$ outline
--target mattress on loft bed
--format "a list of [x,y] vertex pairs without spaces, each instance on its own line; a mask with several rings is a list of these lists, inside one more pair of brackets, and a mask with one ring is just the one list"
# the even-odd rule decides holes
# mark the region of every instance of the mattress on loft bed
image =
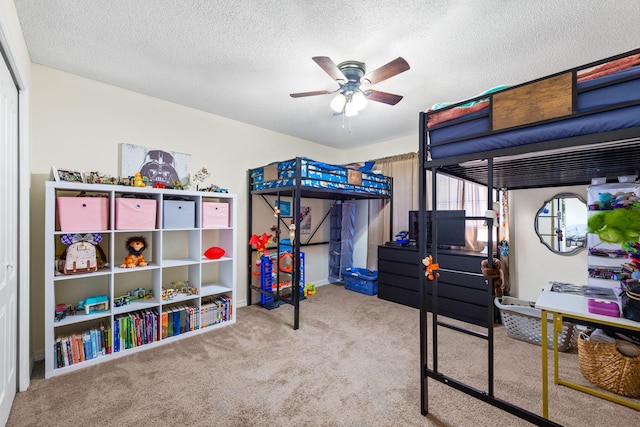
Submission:
[[[640,126],[640,106],[636,105],[575,117],[569,116],[565,119],[545,124],[527,126],[488,135],[491,129],[491,121],[487,108],[444,123],[429,131],[429,139],[431,158],[436,159],[545,141]],[[640,101],[640,65],[606,75],[577,83],[577,112],[583,114],[603,108]],[[592,90],[584,90],[619,79],[623,81],[608,86],[598,87]]]
[[345,166],[324,163],[302,157],[281,162],[274,162],[263,167],[256,168],[251,171],[251,190],[273,189],[296,186],[296,171],[297,161],[300,160],[300,185],[304,187],[339,190],[363,194],[369,194],[379,196],[390,196],[390,180],[385,176],[369,171],[356,170]]

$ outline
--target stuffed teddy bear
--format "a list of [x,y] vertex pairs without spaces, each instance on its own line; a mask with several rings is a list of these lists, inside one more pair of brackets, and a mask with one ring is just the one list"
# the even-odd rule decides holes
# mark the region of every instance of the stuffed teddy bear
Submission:
[[147,248],[146,239],[142,236],[134,236],[127,239],[126,246],[128,251],[128,255],[124,258],[124,262],[119,266],[122,268],[133,268],[139,266],[145,266],[149,265],[145,261],[142,252]]
[[483,259],[481,263],[482,273],[485,278],[493,279],[494,294],[501,299],[503,295],[504,273],[502,267],[502,262],[500,259],[494,258],[492,267],[488,267],[488,259]]
[[433,260],[431,255],[430,255],[422,260],[423,266],[424,264],[426,268],[425,271],[425,275],[429,280],[433,280],[438,277],[439,277],[439,273],[436,272],[439,268],[439,264],[435,263],[433,263]]

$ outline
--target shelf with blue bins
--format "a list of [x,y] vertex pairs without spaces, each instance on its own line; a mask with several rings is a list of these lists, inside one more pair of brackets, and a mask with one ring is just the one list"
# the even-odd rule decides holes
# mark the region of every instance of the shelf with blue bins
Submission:
[[345,268],[341,271],[345,289],[357,292],[371,296],[377,294],[378,290],[377,280],[378,276],[377,271],[358,268]]

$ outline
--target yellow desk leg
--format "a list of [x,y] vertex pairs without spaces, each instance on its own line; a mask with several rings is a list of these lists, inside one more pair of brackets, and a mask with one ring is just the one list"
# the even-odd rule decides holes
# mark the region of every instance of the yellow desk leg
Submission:
[[563,318],[561,314],[554,313],[554,319],[553,323],[554,327],[553,337],[554,353],[554,383],[559,385],[559,368],[558,345],[558,334],[562,331],[563,323]]
[[544,309],[541,312],[541,319],[542,323],[541,325],[541,329],[542,366],[542,391],[543,417],[548,419],[548,372],[547,349],[547,313]]

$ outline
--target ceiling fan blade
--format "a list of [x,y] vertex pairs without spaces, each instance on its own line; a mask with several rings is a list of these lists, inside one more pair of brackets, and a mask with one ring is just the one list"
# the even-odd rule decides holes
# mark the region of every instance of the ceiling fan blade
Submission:
[[411,68],[409,65],[402,57],[399,57],[394,60],[376,69],[362,77],[361,82],[372,85],[387,79],[403,72]]
[[320,91],[315,91],[299,93],[294,93],[290,94],[291,97],[296,98],[310,96],[322,95],[334,93],[332,91],[324,90],[318,90]]
[[399,101],[403,99],[403,96],[398,95],[384,92],[376,90],[366,90],[365,95],[368,99],[373,101],[385,103],[391,105],[396,105]]
[[339,82],[341,81],[346,83],[348,79],[332,60],[328,57],[322,56],[311,57],[331,78]]

